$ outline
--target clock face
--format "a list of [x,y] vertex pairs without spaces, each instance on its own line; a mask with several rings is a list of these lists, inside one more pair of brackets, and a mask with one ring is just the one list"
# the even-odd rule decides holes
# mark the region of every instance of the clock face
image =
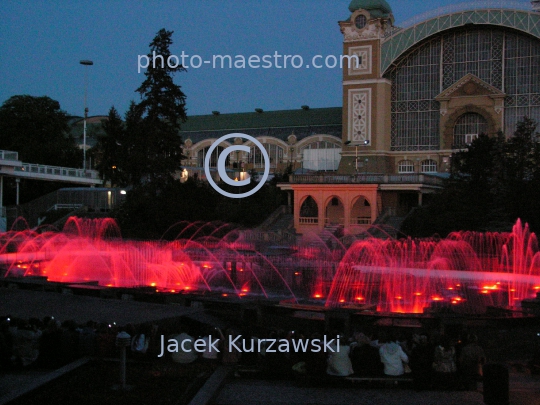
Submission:
[[362,15],[358,15],[355,19],[355,25],[357,29],[363,29],[367,24],[367,20],[366,16],[361,14]]

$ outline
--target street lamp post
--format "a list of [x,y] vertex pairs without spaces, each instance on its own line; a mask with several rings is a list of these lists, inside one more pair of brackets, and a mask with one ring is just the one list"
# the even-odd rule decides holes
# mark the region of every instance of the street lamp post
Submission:
[[[357,175],[358,173],[358,148],[359,144],[356,144],[354,145],[355,149],[355,171]],[[369,140],[364,140],[362,145],[364,146],[368,146],[370,142]],[[346,141],[344,144],[348,146],[351,145],[352,141],[348,140],[350,141]]]
[[[87,102],[88,80],[88,72],[85,67],[85,86],[84,105],[84,109],[83,132],[83,170],[86,170],[86,145],[87,123],[88,111]],[[94,61],[89,60],[81,60],[79,64],[86,66],[92,66]]]

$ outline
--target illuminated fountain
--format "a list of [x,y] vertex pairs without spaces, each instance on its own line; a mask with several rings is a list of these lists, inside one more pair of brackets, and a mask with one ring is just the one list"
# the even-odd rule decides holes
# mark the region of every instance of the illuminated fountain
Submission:
[[536,236],[518,221],[510,233],[455,232],[445,239],[357,240],[348,250],[336,240],[332,249],[325,245],[287,248],[284,252],[261,254],[243,233],[230,224],[199,222],[174,224],[165,234],[174,241],[124,241],[114,220],[69,218],[62,232],[11,231],[0,235],[0,266],[8,277],[43,276],[52,282],[97,284],[104,287],[149,288],[159,293],[211,293],[223,299],[230,297],[298,301],[312,305],[400,313],[450,312],[461,314],[484,314],[489,306],[516,310],[524,299],[534,297],[540,289],[540,255]]
[[156,292],[219,291],[225,296],[231,294],[242,297],[248,295],[260,295],[268,298],[270,293],[294,298],[294,294],[283,277],[270,261],[247,244],[237,241],[238,236],[230,225],[209,223],[183,223],[175,241],[170,242],[162,241],[123,241],[115,221],[111,219],[84,219],[72,217],[67,222],[62,232],[11,231],[0,235],[0,264],[6,268],[5,276],[45,276],[48,281],[67,283],[94,283],[108,287],[155,287]]
[[518,307],[523,299],[534,297],[540,289],[540,257],[536,236],[518,221],[509,234],[465,232],[452,233],[446,240],[376,240],[358,241],[352,245],[342,260],[331,284],[325,304],[330,307],[353,305],[372,305],[380,312],[422,313],[428,309],[441,311],[445,309],[457,313],[484,313],[489,306],[509,308]]

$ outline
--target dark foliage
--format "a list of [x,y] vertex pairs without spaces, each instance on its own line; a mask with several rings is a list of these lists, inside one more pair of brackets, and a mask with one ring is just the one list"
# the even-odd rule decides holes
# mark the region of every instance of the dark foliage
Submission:
[[[140,103],[132,102],[125,116],[125,123],[122,123],[118,112],[112,107],[109,113],[109,120],[104,125],[106,136],[100,138],[98,144],[93,152],[98,159],[99,171],[114,185],[132,185],[137,187],[146,184],[152,184],[156,191],[173,181],[174,175],[181,168],[182,150],[182,140],[178,133],[182,123],[186,121],[185,96],[180,86],[174,83],[173,78],[174,74],[185,70],[182,66],[170,67],[167,61],[171,53],[169,48],[172,44],[172,32],[161,29],[151,43],[148,57],[151,61],[145,73],[145,80],[136,91],[141,97]],[[159,57],[153,59],[154,54]]]
[[[83,154],[69,133],[68,116],[60,107],[59,102],[46,96],[38,97],[27,95],[16,95],[4,102],[0,109],[0,149],[19,152],[19,160],[28,163],[70,167],[82,167]],[[62,187],[66,187],[66,183],[58,183],[28,180],[22,179],[20,183],[20,204]],[[4,183],[4,205],[10,205],[15,204],[15,179],[7,177]]]
[[417,210],[404,221],[402,231],[413,236],[429,236],[436,234],[444,236],[453,231],[462,230],[489,231],[509,231],[518,218],[530,225],[533,230],[540,230],[540,147],[537,131],[537,122],[524,116],[523,121],[519,122],[514,136],[507,139],[503,134],[493,137],[482,135],[473,141],[467,150],[455,153],[452,158],[451,177],[446,183],[443,191],[432,199],[430,205]]
[[70,167],[80,167],[82,163],[82,153],[77,147],[73,138],[69,134],[68,118],[65,111],[61,110],[59,102],[45,96],[41,97],[35,97],[27,95],[20,95],[9,98],[0,108],[0,149],[16,151],[19,153],[19,159],[25,162]]
[[122,146],[125,141],[125,126],[119,114],[115,108],[111,107],[108,115],[108,119],[102,123],[105,135],[98,137],[99,147],[93,149],[93,155],[97,163],[96,167],[103,179],[110,180],[112,186],[123,186],[127,185],[127,181],[122,154]]
[[[225,197],[218,193],[205,182],[190,179],[184,183],[176,182],[170,183],[161,190],[159,194],[155,194],[155,188],[150,184],[142,185],[128,193],[126,201],[114,214],[118,221],[124,237],[129,238],[143,239],[174,238],[174,233],[165,232],[173,225],[181,221],[220,221],[248,227],[253,227],[259,225],[276,209],[284,202],[284,193],[273,184],[267,184],[252,196],[242,199],[233,199]],[[242,188],[233,192],[246,192]],[[226,185],[220,184],[224,189]]]

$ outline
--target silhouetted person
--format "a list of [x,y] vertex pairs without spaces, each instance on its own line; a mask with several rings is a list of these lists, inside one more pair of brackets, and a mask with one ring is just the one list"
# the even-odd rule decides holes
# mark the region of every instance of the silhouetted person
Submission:
[[478,343],[477,335],[469,335],[468,342],[461,351],[459,359],[459,364],[464,387],[468,390],[477,390],[477,382],[482,378],[483,372],[483,365],[485,364],[486,360],[485,354],[482,348]]
[[432,370],[432,366],[434,358],[434,347],[430,344],[429,344],[427,336],[423,335],[415,335],[413,339],[415,344],[410,357],[410,365],[414,382],[414,386],[416,390],[426,390],[431,388],[433,371]]
[[42,332],[28,323],[26,323],[16,329],[13,334],[13,356],[15,364],[20,367],[26,367],[35,362],[39,355],[39,342]]
[[448,337],[442,337],[439,345],[435,348],[434,355],[433,371],[435,372],[434,377],[434,381],[437,388],[448,389],[455,388],[457,367],[456,366],[456,352],[454,346]]
[[380,359],[379,348],[372,345],[370,337],[363,334],[363,332],[355,335],[356,344],[351,351],[351,358],[353,369],[356,375],[373,377],[382,376],[384,371],[384,366]]
[[40,352],[38,360],[38,364],[42,367],[47,368],[56,368],[60,366],[62,362],[62,341],[61,337],[62,333],[60,329],[60,322],[53,319],[50,319],[40,339]]

